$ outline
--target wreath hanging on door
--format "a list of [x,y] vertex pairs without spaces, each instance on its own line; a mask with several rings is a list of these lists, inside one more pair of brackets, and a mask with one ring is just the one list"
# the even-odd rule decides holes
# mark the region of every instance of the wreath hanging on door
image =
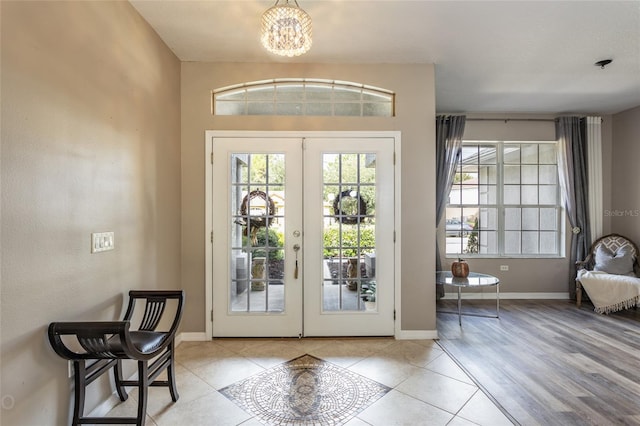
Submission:
[[[253,245],[257,245],[257,233],[260,228],[268,228],[271,223],[271,219],[275,214],[275,203],[264,191],[258,190],[252,191],[244,197],[240,207],[240,215],[243,217],[236,221],[236,222],[244,227],[243,233],[244,237],[248,235],[248,228],[250,228],[251,240]],[[258,198],[263,200],[266,207],[266,214],[255,215],[250,211],[251,201]]]
[[[363,221],[367,211],[367,203],[358,192],[351,190],[345,190],[336,195],[333,202],[333,210],[337,221],[341,223],[350,225],[359,223]],[[350,204],[355,203],[355,215],[353,212],[354,209],[343,206],[343,203],[349,203]]]

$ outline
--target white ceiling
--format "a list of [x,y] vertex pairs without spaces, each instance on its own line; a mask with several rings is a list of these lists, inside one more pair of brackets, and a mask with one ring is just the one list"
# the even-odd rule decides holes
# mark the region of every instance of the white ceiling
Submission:
[[[583,113],[614,113],[640,105],[640,1],[535,1],[313,0],[298,0],[299,4],[313,19],[313,46],[307,54],[293,59],[279,57],[265,51],[259,43],[260,15],[276,2],[264,0],[200,1],[178,0],[129,0],[182,61],[227,62],[390,63],[434,63],[436,72],[436,102],[438,112]],[[594,66],[595,61],[612,58],[614,62],[604,69]]]

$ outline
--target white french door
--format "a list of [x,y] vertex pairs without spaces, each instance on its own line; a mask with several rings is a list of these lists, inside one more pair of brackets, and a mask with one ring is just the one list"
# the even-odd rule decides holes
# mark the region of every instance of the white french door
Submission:
[[253,337],[268,336],[299,336],[302,332],[302,301],[301,248],[298,252],[298,272],[296,277],[294,245],[302,246],[302,151],[300,138],[216,138],[212,139],[213,149],[212,215],[213,233],[212,243],[213,335]]
[[305,225],[304,322],[304,334],[308,336],[357,336],[394,334],[394,169],[393,161],[394,141],[389,138],[319,138],[306,140],[304,152],[305,191],[304,220]]
[[211,137],[212,158],[210,211],[212,231],[211,245],[212,333],[215,337],[232,336],[257,337],[394,335],[394,281],[395,271],[394,226],[394,137],[267,137]]

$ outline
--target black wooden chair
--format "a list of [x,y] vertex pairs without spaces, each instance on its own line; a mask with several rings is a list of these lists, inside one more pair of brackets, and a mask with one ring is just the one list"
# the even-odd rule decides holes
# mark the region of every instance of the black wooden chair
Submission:
[[[184,292],[179,290],[134,290],[129,292],[129,303],[123,321],[83,322],[55,322],[50,324],[48,330],[49,341],[57,354],[66,359],[73,361],[75,392],[74,402],[73,425],[86,424],[129,424],[144,425],[147,405],[147,392],[149,386],[168,386],[173,402],[177,401],[179,396],[175,384],[174,353],[174,339],[182,314],[184,302]],[[86,387],[113,367],[116,390],[121,400],[125,401],[128,396],[124,387],[138,387],[138,402],[137,417],[84,417],[84,404]],[[122,360],[137,360],[137,380],[124,380],[122,376]],[[172,305],[168,311],[175,311],[166,331],[157,331],[160,324],[169,323],[163,316],[168,305]],[[136,309],[137,300],[144,301],[144,312],[140,315],[141,309]],[[168,380],[155,380],[166,368]],[[129,330],[132,322],[139,325],[133,330]]]

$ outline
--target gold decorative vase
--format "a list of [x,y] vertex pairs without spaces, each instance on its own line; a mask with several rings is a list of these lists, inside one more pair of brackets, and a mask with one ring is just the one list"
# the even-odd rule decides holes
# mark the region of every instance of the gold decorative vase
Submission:
[[265,267],[266,257],[257,257],[252,259],[251,276],[252,277],[251,288],[252,291],[265,291],[265,281],[264,283],[265,275]]

